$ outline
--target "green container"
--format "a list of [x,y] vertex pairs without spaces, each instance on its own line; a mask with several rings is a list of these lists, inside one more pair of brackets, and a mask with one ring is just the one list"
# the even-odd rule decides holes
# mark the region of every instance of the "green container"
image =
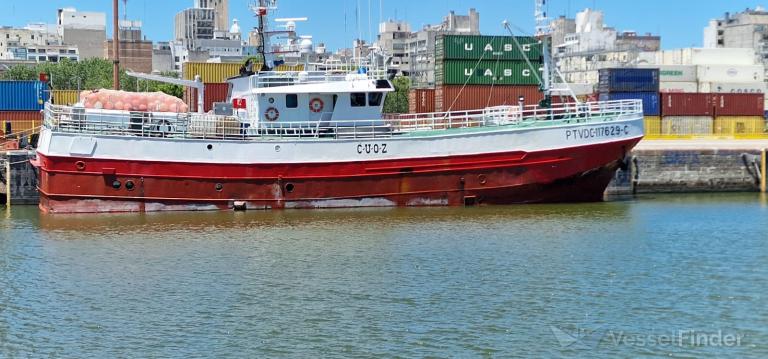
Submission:
[[[527,57],[531,61],[541,61],[542,51],[542,46],[536,38],[532,37],[494,36],[460,35],[441,35],[436,38],[436,44],[435,48],[437,60],[456,60],[460,59],[475,60],[483,59],[484,60],[523,60]],[[515,37],[520,46],[515,43]]]
[[542,66],[540,62],[531,62],[532,68],[524,61],[505,61],[483,60],[478,62],[477,60],[447,60],[436,64],[435,75],[435,81],[437,85],[488,85],[540,85],[539,80],[534,72],[539,70],[539,77],[542,77]]

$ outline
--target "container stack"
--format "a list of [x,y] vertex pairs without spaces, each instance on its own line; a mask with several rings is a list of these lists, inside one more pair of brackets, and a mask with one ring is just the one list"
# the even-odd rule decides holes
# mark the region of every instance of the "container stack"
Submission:
[[3,136],[9,136],[14,135],[18,137],[29,134],[36,131],[42,123],[42,118],[41,111],[44,107],[44,103],[48,100],[50,93],[45,83],[38,81],[0,81],[0,122],[2,122],[2,128]]
[[598,89],[600,101],[606,101],[638,99],[643,101],[643,111],[645,118],[646,128],[650,127],[659,122],[660,114],[659,87],[659,69],[618,68],[600,69]]
[[[195,62],[188,62],[183,64],[182,71],[182,78],[186,80],[194,80],[196,76],[199,76],[205,87],[204,100],[204,112],[212,111],[214,103],[227,101],[228,87],[226,80],[230,78],[238,76],[242,65],[239,63],[217,63]],[[197,90],[190,88],[185,88],[183,98],[185,102],[189,107],[190,111],[197,112]],[[300,64],[298,65],[280,65],[274,71],[304,71],[304,66]],[[253,65],[254,69],[259,69],[261,66],[260,62]]]
[[664,93],[662,97],[661,135],[684,136],[707,136],[712,135],[732,137],[755,135],[765,133],[764,104],[765,98],[763,94],[757,93],[752,94],[686,93]]
[[[537,104],[544,96],[539,92],[542,49],[537,39],[530,37],[456,35],[455,35],[443,35],[437,37],[435,47],[435,101],[434,110],[438,112],[474,110],[492,106],[509,105],[517,105],[519,97],[524,97],[525,104],[530,105]],[[419,97],[417,93],[411,96]]]

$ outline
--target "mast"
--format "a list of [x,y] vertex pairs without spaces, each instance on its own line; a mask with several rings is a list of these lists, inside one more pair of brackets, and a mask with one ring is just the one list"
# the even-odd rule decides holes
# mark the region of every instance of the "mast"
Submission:
[[120,89],[120,82],[119,65],[120,61],[119,46],[119,0],[113,0],[113,59],[113,87],[116,91]]
[[551,42],[551,30],[546,11],[546,0],[535,0],[535,8],[536,32],[535,36],[541,41],[543,61],[543,74],[541,84],[542,91],[544,94],[544,99],[540,102],[540,106],[547,108],[551,106],[552,100],[552,84],[551,82],[553,78],[552,73]]
[[267,0],[258,0],[258,6],[255,6],[254,12],[255,12],[258,22],[257,28],[260,36],[261,43],[258,50],[262,57],[262,65],[260,71],[270,71],[271,67],[267,64],[271,63],[267,57],[267,49],[269,46],[269,36],[264,35],[267,30],[267,23],[268,7]]

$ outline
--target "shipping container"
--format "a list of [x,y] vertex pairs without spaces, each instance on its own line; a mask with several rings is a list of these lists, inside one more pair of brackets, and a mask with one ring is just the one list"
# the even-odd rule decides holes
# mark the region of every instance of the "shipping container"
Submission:
[[602,93],[619,92],[659,92],[659,69],[653,69],[617,68],[611,69],[601,69],[599,72],[599,77],[598,92]]
[[69,106],[79,102],[79,91],[75,90],[53,90],[52,95],[53,99],[53,103],[59,105],[65,105]]
[[542,71],[541,65],[538,61],[530,64],[535,68],[531,68],[526,61],[460,60],[447,60],[436,65],[435,72],[435,81],[437,85],[538,85],[541,74],[537,75],[534,71]]
[[523,60],[527,58],[532,61],[541,61],[542,51],[542,46],[536,38],[530,37],[492,36],[464,35],[441,35],[436,38],[435,47],[435,53],[437,61],[446,60],[477,60],[481,59],[496,60]]
[[[204,98],[204,112],[208,112],[212,110],[215,102],[227,102],[229,87],[229,83],[206,83],[205,85]],[[197,89],[193,88],[185,87],[183,99],[185,103],[189,106],[189,111],[193,112],[197,112]]]
[[8,135],[5,133],[6,123],[11,123],[11,134],[18,136],[21,135],[28,135],[32,133],[37,133],[42,123],[43,116],[41,111],[0,111],[0,124],[2,124],[0,130],[4,131],[3,135]]
[[409,113],[428,113],[435,112],[435,89],[414,89],[409,92]]
[[755,60],[755,51],[751,48],[685,48],[683,49],[667,50],[661,52],[661,63],[666,65],[753,65]]
[[645,116],[660,116],[660,108],[659,93],[653,92],[614,92],[612,93],[601,93],[599,99],[601,101],[629,100],[634,99],[639,99],[643,101],[643,111]]
[[768,130],[766,127],[766,119],[762,116],[720,116],[715,118],[714,125],[714,131],[715,135],[728,136],[762,136],[768,134]]
[[662,118],[662,135],[687,136],[707,136],[713,134],[713,118],[709,116],[666,116]]
[[713,95],[706,93],[665,93],[661,95],[661,116],[714,116],[714,110]]
[[0,81],[0,111],[33,111],[40,110],[44,107],[44,103],[48,101],[50,94],[47,84],[39,81]]
[[699,84],[696,82],[660,82],[660,93],[697,93],[699,89]]
[[715,83],[703,82],[698,84],[698,92],[707,93],[765,93],[766,86],[764,82],[738,83]]
[[[242,64],[238,63],[213,63],[191,62],[185,62],[182,67],[182,73],[183,79],[190,80],[194,80],[195,76],[199,75],[203,83],[222,83],[230,78],[238,76]],[[297,65],[281,65],[276,67],[274,71],[304,71],[304,64]],[[261,63],[254,64],[254,69],[260,69]]]
[[518,105],[518,101],[519,97],[523,96],[525,105],[536,105],[543,99],[543,95],[540,91],[538,86],[492,86],[470,85],[467,86],[455,85],[436,86],[435,93],[435,108],[436,112],[450,111],[463,111],[483,109],[487,107],[507,105]]
[[765,78],[765,69],[763,65],[703,65],[697,67],[697,76],[699,82],[729,83],[740,83],[763,82]]
[[764,94],[717,94],[713,96],[714,108],[715,106],[714,116],[763,116],[765,109],[765,98]]
[[644,116],[644,131],[645,137],[651,138],[656,137],[661,135],[661,116]]
[[659,68],[659,82],[697,82],[697,67],[692,65],[646,65],[638,67],[648,69]]

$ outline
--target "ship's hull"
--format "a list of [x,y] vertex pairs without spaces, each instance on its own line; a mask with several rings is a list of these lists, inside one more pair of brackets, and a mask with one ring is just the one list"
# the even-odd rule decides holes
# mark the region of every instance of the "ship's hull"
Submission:
[[518,150],[477,154],[327,162],[244,163],[192,162],[122,158],[97,158],[73,154],[62,156],[45,149],[38,153],[40,208],[49,213],[142,212],[170,210],[222,210],[236,207],[256,209],[367,207],[404,206],[455,206],[470,205],[601,201],[604,191],[625,156],[640,140],[640,136],[631,136],[624,126],[625,137],[540,150]]

